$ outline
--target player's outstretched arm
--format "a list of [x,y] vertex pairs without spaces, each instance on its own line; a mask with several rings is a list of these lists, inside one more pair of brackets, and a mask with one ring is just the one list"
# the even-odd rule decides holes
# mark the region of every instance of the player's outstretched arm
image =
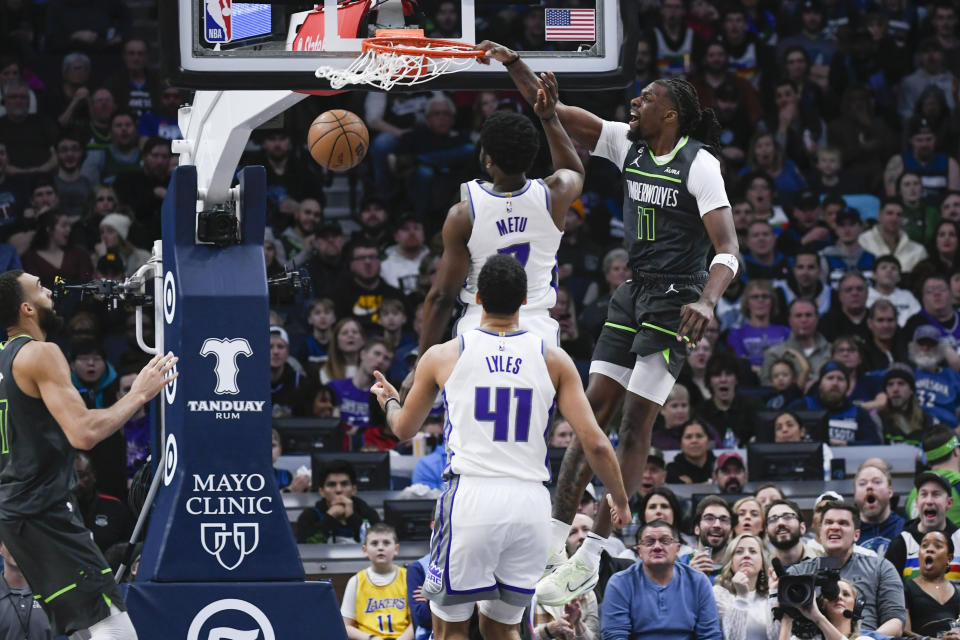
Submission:
[[172,354],[155,356],[141,371],[131,387],[131,391],[109,408],[103,409],[88,409],[79,393],[71,381],[68,363],[57,345],[53,343],[32,341],[21,351],[26,357],[16,359],[14,363],[14,376],[25,391],[36,386],[45,405],[61,427],[71,445],[78,449],[88,450],[123,426],[143,405],[157,395],[164,385],[177,374],[167,377],[177,360]]
[[[487,56],[478,59],[480,63],[489,64],[489,57],[504,64],[518,89],[529,104],[535,105],[537,100],[538,79],[517,53],[507,47],[485,39],[475,47],[487,52]],[[562,125],[570,135],[590,150],[594,149],[601,133],[603,122],[600,118],[583,109],[557,103],[557,113]]]
[[557,390],[558,409],[565,419],[569,422],[581,444],[591,469],[598,475],[613,502],[612,507],[613,522],[618,527],[625,526],[632,519],[619,465],[612,445],[597,423],[595,417],[584,392],[582,382],[573,362],[567,353],[556,347],[549,347],[547,351],[547,365]]
[[720,256],[729,256],[730,264],[714,262],[710,268],[708,280],[698,301],[684,306],[682,310],[680,326],[678,332],[678,341],[684,336],[688,337],[691,343],[696,344],[702,337],[714,314],[714,310],[719,299],[735,276],[738,263],[739,247],[730,207],[722,207],[706,213],[702,219],[719,260]]
[[470,256],[466,246],[472,231],[472,224],[468,202],[459,202],[450,208],[442,230],[443,253],[439,262],[434,282],[424,301],[422,320],[422,327],[418,353],[422,355],[431,347],[440,342],[451,317],[458,293],[467,277],[470,266]]
[[411,439],[417,433],[431,410],[440,386],[437,379],[438,353],[445,345],[437,345],[422,355],[414,374],[412,387],[405,400],[401,405],[399,393],[385,378],[381,372],[375,370],[374,374],[376,381],[370,390],[376,397],[386,416],[387,425],[400,442]]
[[534,110],[540,119],[547,139],[555,172],[544,180],[550,194],[553,218],[559,229],[563,229],[565,216],[572,202],[581,194],[584,180],[585,170],[573,144],[556,115],[556,109],[558,102],[558,84],[554,73],[550,72],[537,79],[539,85]]

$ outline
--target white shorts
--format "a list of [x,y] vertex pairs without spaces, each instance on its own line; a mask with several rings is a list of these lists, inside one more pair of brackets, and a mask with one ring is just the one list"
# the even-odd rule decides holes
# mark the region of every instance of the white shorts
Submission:
[[[528,310],[521,307],[519,319],[520,329],[533,333],[542,339],[545,345],[559,347],[560,343],[560,328],[558,322],[549,315],[549,310],[541,309]],[[480,327],[482,307],[475,305],[468,305],[465,312],[456,323],[454,333],[457,337],[472,329]]]
[[497,600],[521,608],[528,605],[547,562],[550,543],[551,502],[548,490],[540,483],[507,478],[492,478],[455,475],[448,480],[437,506],[434,531],[431,538],[430,558],[422,593],[436,608],[440,617],[455,622],[458,615],[452,611],[444,616],[444,607],[486,600]]
[[641,357],[637,357],[633,369],[601,360],[592,360],[589,370],[590,374],[598,373],[614,380],[630,392],[640,396],[662,406],[673,387],[676,380],[669,370],[663,357],[660,353],[654,353]]

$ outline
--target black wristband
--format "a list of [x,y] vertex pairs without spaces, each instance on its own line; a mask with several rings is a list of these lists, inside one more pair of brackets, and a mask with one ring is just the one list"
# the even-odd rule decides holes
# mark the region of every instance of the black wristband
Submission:
[[520,59],[520,55],[517,53],[513,59],[511,61],[503,63],[504,67],[509,67],[512,65],[516,64]]
[[551,640],[555,638],[554,634],[551,633],[547,624],[546,623],[543,627],[544,633],[547,637],[547,638],[552,639]]
[[398,403],[398,407],[402,409],[402,405],[397,397],[390,397],[385,401],[384,406],[384,410],[386,413],[390,401],[394,401]]

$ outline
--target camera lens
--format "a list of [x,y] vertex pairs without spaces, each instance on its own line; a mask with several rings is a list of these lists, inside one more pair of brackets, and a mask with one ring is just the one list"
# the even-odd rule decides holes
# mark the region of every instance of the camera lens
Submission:
[[789,602],[797,606],[801,606],[804,605],[811,595],[809,587],[807,584],[791,584],[786,587],[784,594]]

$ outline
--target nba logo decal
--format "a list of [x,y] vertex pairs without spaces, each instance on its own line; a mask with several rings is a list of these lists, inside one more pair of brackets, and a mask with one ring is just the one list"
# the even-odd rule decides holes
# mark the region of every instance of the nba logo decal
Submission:
[[204,20],[204,38],[209,43],[229,43],[232,38],[232,15],[231,0],[204,0],[205,9]]

